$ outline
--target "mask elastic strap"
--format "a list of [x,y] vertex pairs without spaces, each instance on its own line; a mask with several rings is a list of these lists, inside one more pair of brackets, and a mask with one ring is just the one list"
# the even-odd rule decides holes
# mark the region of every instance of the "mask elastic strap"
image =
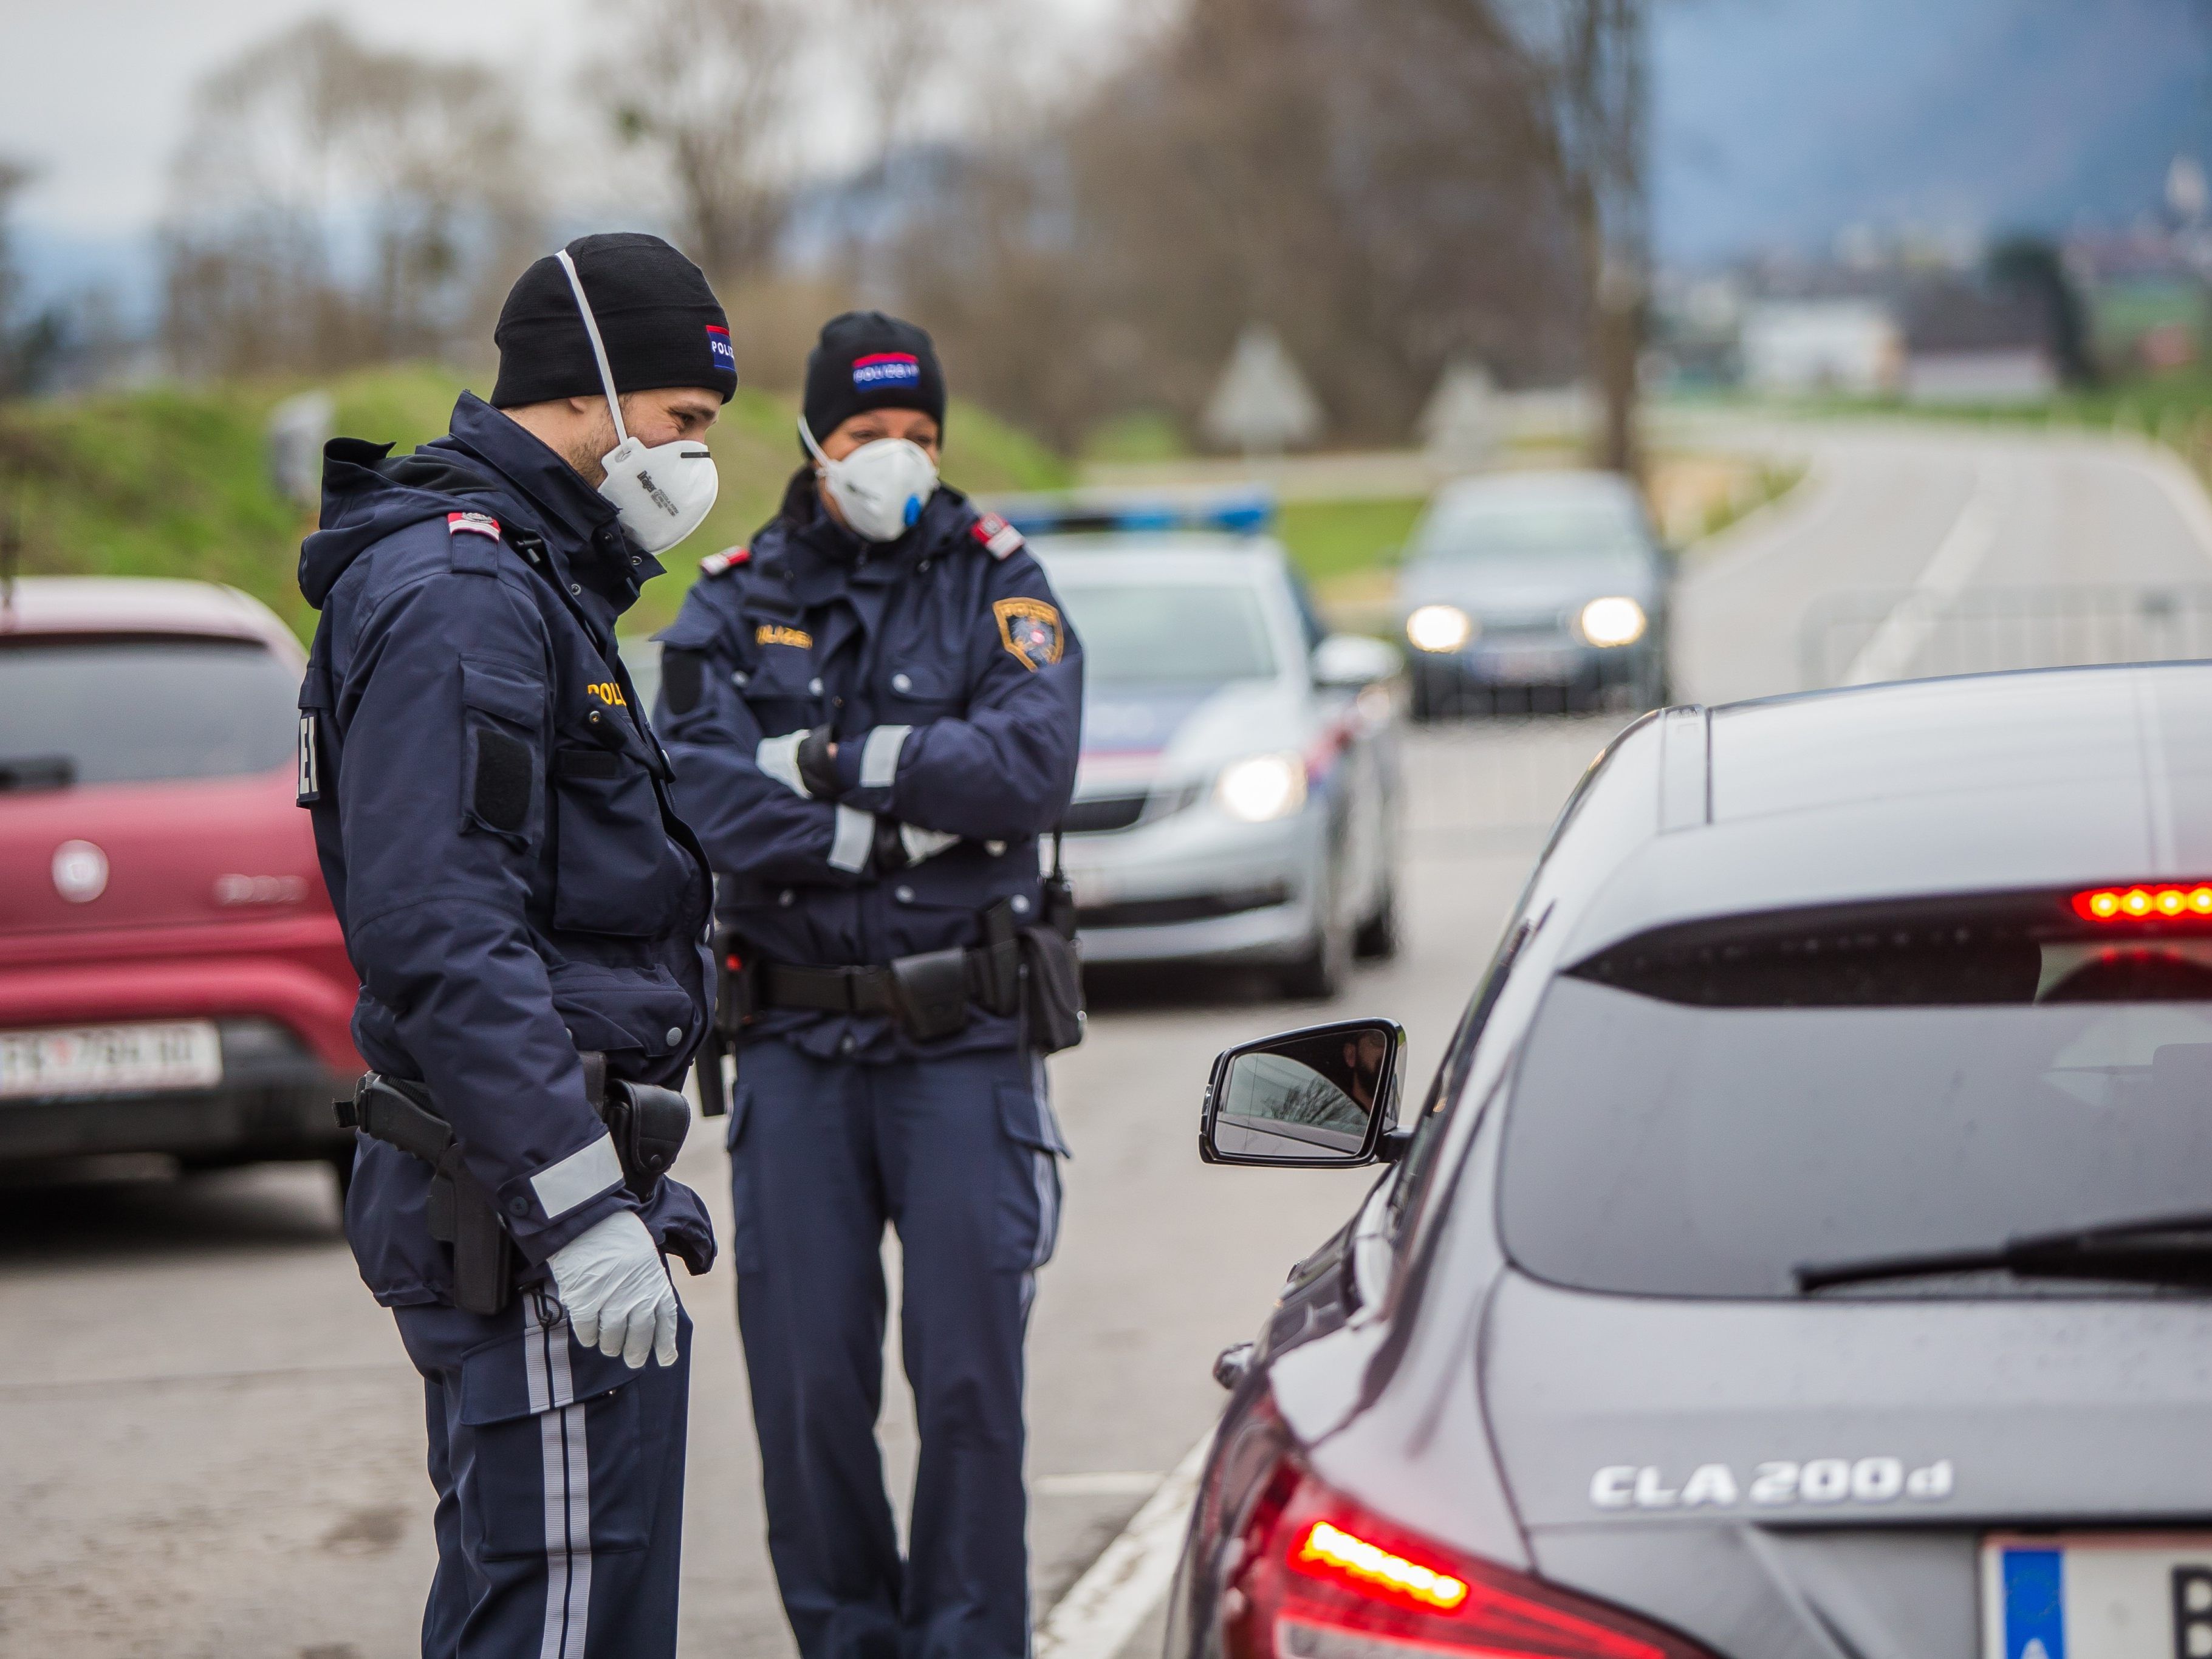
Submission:
[[819,447],[811,433],[805,416],[802,413],[797,419],[798,430],[805,447],[823,467],[829,468],[833,465]]
[[628,442],[628,435],[619,409],[609,361],[593,313],[586,299],[575,264],[565,248],[556,254],[567,276],[574,295],[590,342],[619,443]]

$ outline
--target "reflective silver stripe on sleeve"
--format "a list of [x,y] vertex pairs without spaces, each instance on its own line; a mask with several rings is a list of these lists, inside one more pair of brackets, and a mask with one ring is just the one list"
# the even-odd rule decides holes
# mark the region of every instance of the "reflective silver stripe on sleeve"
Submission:
[[859,780],[861,787],[887,787],[895,783],[898,762],[904,744],[912,729],[907,726],[878,726],[869,732],[863,744]]
[[777,737],[763,738],[757,747],[756,763],[762,771],[801,796],[806,796],[808,793],[799,767],[798,751],[807,733],[802,731]]
[[556,1218],[623,1181],[619,1158],[610,1136],[604,1133],[594,1141],[534,1175],[529,1182],[549,1218]]
[[872,847],[874,836],[874,814],[841,805],[836,808],[832,845],[827,862],[833,867],[855,874],[864,868]]

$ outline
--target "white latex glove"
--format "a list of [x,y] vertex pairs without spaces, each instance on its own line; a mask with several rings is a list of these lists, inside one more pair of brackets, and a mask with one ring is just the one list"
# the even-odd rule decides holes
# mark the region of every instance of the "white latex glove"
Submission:
[[756,763],[763,772],[781,782],[803,798],[811,798],[799,768],[798,752],[809,733],[803,729],[787,734],[761,739],[756,752]]
[[903,823],[899,829],[900,838],[910,866],[920,863],[954,845],[961,837],[951,832],[934,831]]
[[631,1369],[642,1369],[650,1353],[666,1367],[678,1359],[678,1302],[657,1245],[636,1212],[626,1210],[610,1215],[552,1254],[546,1262],[577,1340],[611,1358],[618,1354]]

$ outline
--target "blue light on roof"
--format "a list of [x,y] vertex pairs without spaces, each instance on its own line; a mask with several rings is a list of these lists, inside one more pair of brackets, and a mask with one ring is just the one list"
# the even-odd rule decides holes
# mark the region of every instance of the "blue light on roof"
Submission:
[[997,503],[997,512],[1025,536],[1032,537],[1081,533],[1146,534],[1191,531],[1244,535],[1264,534],[1273,524],[1276,505],[1270,493],[1245,491],[1234,494],[1167,497],[1033,497]]

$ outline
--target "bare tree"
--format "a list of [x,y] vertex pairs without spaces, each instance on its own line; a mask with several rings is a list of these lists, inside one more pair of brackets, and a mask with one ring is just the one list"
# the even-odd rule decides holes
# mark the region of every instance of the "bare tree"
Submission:
[[1588,366],[1600,394],[1601,422],[1595,445],[1598,461],[1613,471],[1637,472],[1642,464],[1637,428],[1638,372],[1648,300],[1650,254],[1646,185],[1647,55],[1645,0],[1517,0],[1510,15],[1536,75],[1549,89],[1553,118],[1549,153],[1577,223],[1589,324]]
[[1557,376],[1578,360],[1579,299],[1571,229],[1549,160],[1548,96],[1517,44],[1480,0],[1194,0],[1143,42],[1133,61],[1049,123],[969,158],[944,198],[915,219],[897,264],[906,293],[988,401],[1069,442],[1104,414],[1162,407],[1190,422],[1246,324],[1271,325],[1314,382],[1334,432],[1370,441],[1402,437],[1448,362],[1473,357],[1515,382]]
[[683,217],[690,251],[717,286],[737,284],[762,273],[773,258],[789,208],[788,123],[798,89],[793,73],[806,40],[809,17],[800,0],[619,0],[629,50],[611,67],[610,112],[621,136],[663,153]]
[[511,275],[535,248],[539,221],[524,164],[525,138],[511,94],[483,69],[366,48],[333,21],[319,19],[286,31],[207,77],[196,94],[192,122],[172,167],[172,204],[163,232],[168,341],[186,368],[234,374],[287,368],[325,368],[444,351],[482,334]]

